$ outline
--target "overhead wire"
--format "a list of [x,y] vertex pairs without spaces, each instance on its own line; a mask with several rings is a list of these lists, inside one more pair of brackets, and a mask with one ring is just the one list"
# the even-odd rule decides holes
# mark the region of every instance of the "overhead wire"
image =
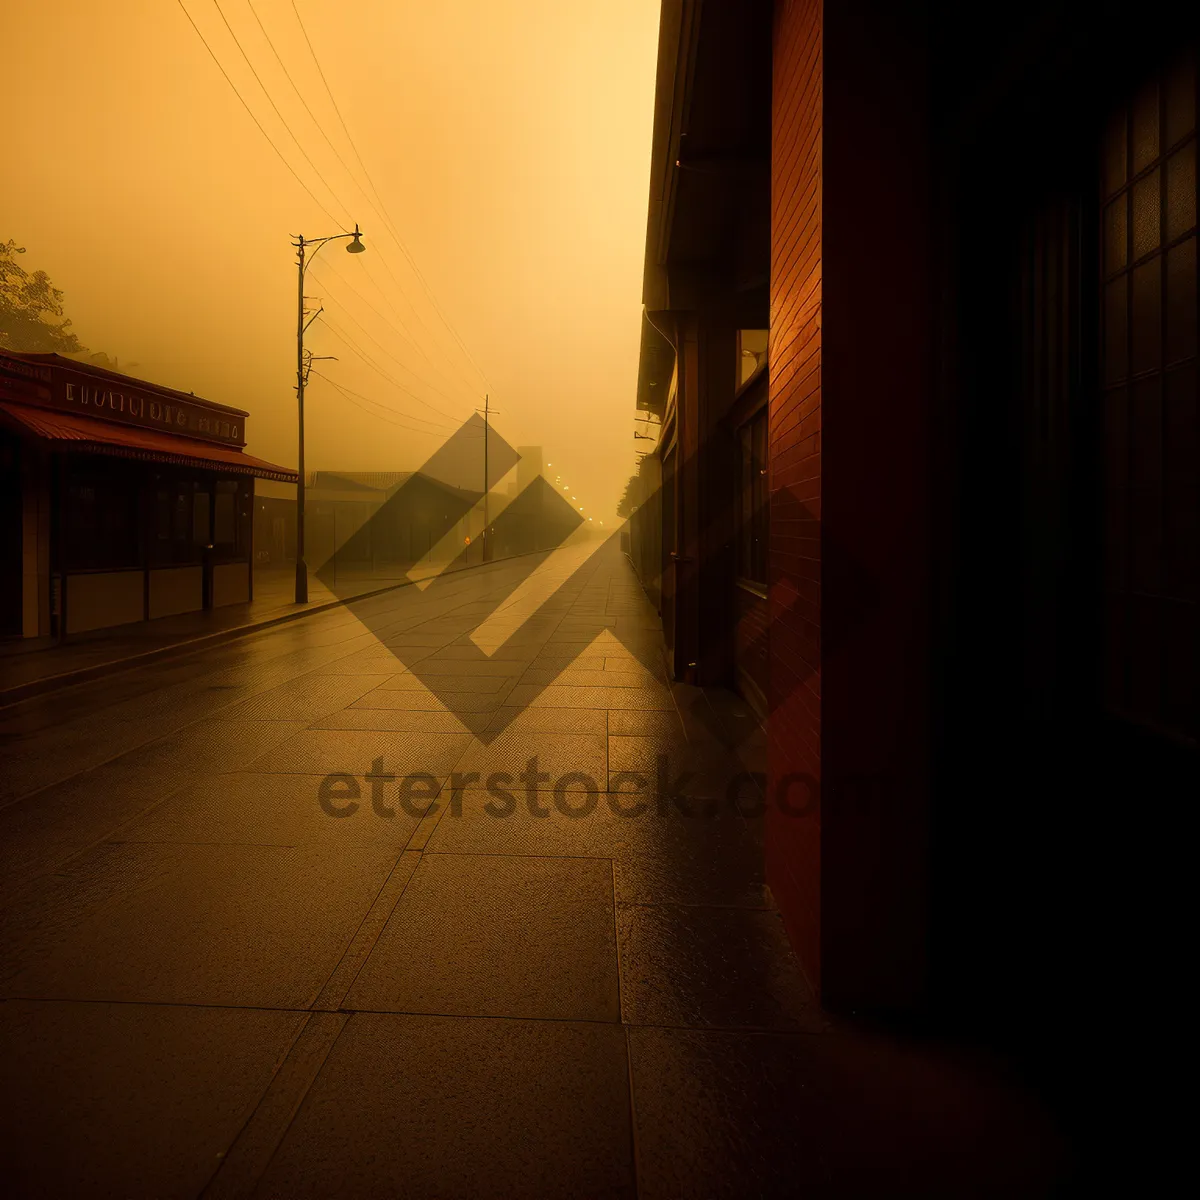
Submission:
[[384,379],[406,395],[418,401],[452,422],[462,424],[458,418],[437,408],[418,396],[402,383],[396,380],[376,362],[374,358],[369,354],[342,329],[325,314],[321,324],[326,327],[367,365]]
[[[398,235],[350,133],[318,59],[294,0],[292,7],[323,84],[361,169],[380,207],[371,206],[380,217],[392,239],[408,261],[443,323],[480,376],[486,382],[486,378],[444,313],[408,250]],[[295,179],[331,221],[340,223],[325,204],[319,199],[288,160],[262,124],[190,13],[181,0],[176,1],[212,59],[256,126]],[[229,21],[218,0],[212,0],[222,21],[272,109],[311,169],[337,203],[346,209],[344,202],[311,158],[279,108]],[[248,0],[248,5],[291,86],[354,185],[370,203],[370,197],[357,181],[318,121],[287,68],[253,6]],[[333,331],[369,365],[391,384],[427,407],[451,420],[457,420],[429,403],[392,378],[360,347],[342,331]],[[437,371],[437,366],[417,340],[394,326],[351,285],[351,290],[399,336],[415,349]],[[385,354],[420,382],[448,400],[446,395],[385,349],[343,306],[344,311]],[[408,301],[410,308],[427,333],[432,333],[392,272],[385,256],[381,254],[381,260],[401,295]],[[402,328],[405,323],[371,274],[367,273],[384,301],[395,314]],[[345,277],[335,271],[345,283]]]
[[433,292],[408,248],[399,234],[366,166],[338,105],[307,31],[295,0],[291,0],[291,6],[323,85],[357,161],[369,186],[379,204],[388,231],[426,293],[438,316],[484,384],[486,390],[491,391],[486,375],[442,310]]
[[327,383],[342,395],[351,404],[377,419],[404,429],[408,432],[421,434],[444,439],[448,436],[444,430],[424,429],[408,425],[394,418],[394,415],[388,416],[367,407],[360,399],[384,409],[391,414],[395,414],[396,410],[392,410],[388,406],[364,396],[360,393],[353,392],[322,373],[314,370],[311,374]]
[[[345,161],[338,150],[309,104],[299,86],[296,82],[269,33],[265,25],[254,6],[252,0],[247,0],[247,4],[267,44],[279,65],[287,81],[290,86],[316,128],[334,155],[340,165],[353,185],[363,197],[375,213],[386,226],[390,223],[390,218],[377,207],[371,196],[365,188],[359,183],[350,167]],[[409,302],[409,307],[413,314],[420,321],[420,315],[416,308],[409,299],[405,290],[391,271],[385,257],[381,255],[381,259],[399,293]],[[384,301],[392,310],[402,327],[405,325],[404,319],[391,303],[376,280],[366,264],[364,264],[364,269]],[[320,67],[319,61],[316,60],[314,54],[314,60],[321,75],[324,84],[344,129],[355,153],[358,158],[357,148],[353,143],[346,128],[340,112],[333,97],[328,84]],[[406,338],[413,346],[420,355],[432,366],[436,367],[432,359],[429,358],[424,349],[418,342],[406,333]],[[307,41],[307,33],[301,21],[301,28]],[[375,191],[373,183],[368,176],[368,182],[372,190]],[[366,173],[360,156],[359,158],[360,168]],[[293,140],[300,144],[293,133]],[[311,159],[307,159],[311,164]],[[393,231],[389,229],[389,234]],[[378,198],[377,192],[375,197]],[[289,133],[293,132],[289,129]],[[326,186],[329,186],[326,181]],[[309,157],[305,155],[306,159]]]
[[308,154],[275,102],[229,21],[219,0],[211,0],[233,41],[275,114],[309,166],[346,214],[346,221],[341,223],[349,223],[349,210]]
[[[339,305],[340,312],[348,318],[388,358],[402,370],[408,373],[419,383],[430,389],[435,394],[452,403],[454,402],[435,386],[414,371],[404,361],[393,354],[343,305]],[[455,419],[452,415],[437,407],[414,392],[411,392],[412,397],[429,409],[448,419]]]
[[[323,260],[320,270],[314,269],[318,282],[327,282],[322,274],[325,269],[331,270],[341,283],[375,314],[394,335],[420,352],[421,348],[402,327],[396,326],[357,289],[344,273],[339,270],[328,260]],[[405,369],[437,394],[452,404],[456,399],[448,395],[437,385],[425,379],[410,367],[402,363]],[[346,305],[341,305],[342,310],[366,332],[365,328],[352,315]],[[440,372],[445,383],[454,386],[448,376]],[[436,372],[437,364],[427,359]],[[390,355],[397,363],[402,361]]]
[[260,132],[284,165],[308,195],[334,224],[338,221],[297,172],[263,126],[226,70],[190,13],[181,0],[176,1],[212,59]]

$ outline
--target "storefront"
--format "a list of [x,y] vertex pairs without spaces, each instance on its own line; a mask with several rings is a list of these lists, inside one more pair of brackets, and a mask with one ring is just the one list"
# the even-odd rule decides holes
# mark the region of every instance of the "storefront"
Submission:
[[0,353],[0,636],[36,637],[68,634],[249,601],[252,597],[254,479],[295,483],[296,472],[245,454],[247,413],[57,356]]

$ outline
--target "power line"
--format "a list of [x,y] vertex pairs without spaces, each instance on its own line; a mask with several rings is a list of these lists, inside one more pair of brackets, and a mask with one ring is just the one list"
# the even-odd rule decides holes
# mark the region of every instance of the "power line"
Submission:
[[399,235],[349,130],[327,80],[296,4],[296,0],[291,0],[292,7],[308,48],[334,110],[366,180],[383,211],[389,232],[427,294],[437,314],[483,382],[487,387],[487,377],[441,309],[436,298],[408,249]]
[[[429,425],[439,425],[440,423],[430,421],[399,410],[372,397],[359,393],[343,384],[337,383],[331,379],[327,379],[331,384],[360,399],[369,403],[374,404],[400,417]],[[440,431],[444,432],[444,428]]]
[[247,4],[275,58],[297,97],[315,126],[347,175],[371,205],[371,198],[354,177],[353,173],[342,157],[336,146],[326,132],[296,83],[253,4],[253,0],[247,0]]
[[[437,385],[423,377],[400,359],[388,351],[353,315],[343,303],[341,309],[384,353],[422,384],[451,404],[455,403],[455,398],[448,395]],[[322,270],[328,266],[337,276],[340,281],[386,325],[391,332],[412,346],[416,347],[416,343],[390,321],[355,288],[345,276],[328,262],[321,264]],[[323,281],[322,271],[316,271],[318,282]]]
[[326,317],[323,323],[337,337],[379,375],[403,393],[453,422],[460,423],[457,418],[438,409],[424,400],[381,368],[377,362],[342,329]]
[[[363,197],[395,240],[394,233],[390,227],[390,218],[377,207],[371,196],[355,177],[352,170],[342,157],[335,144],[329,137],[320,121],[308,103],[279,52],[251,0],[247,0],[247,4],[276,60],[289,84],[316,128],[323,138],[347,176]],[[336,112],[365,176],[366,170],[350,135],[319,64],[313,53],[314,61],[325,85]],[[384,300],[396,315],[397,320],[404,326],[404,320],[391,304],[371,273],[368,268],[367,274]],[[407,300],[407,294],[404,289],[391,270],[386,258],[381,255],[381,260],[398,291]],[[423,347],[414,339],[407,338],[421,356],[433,367],[437,369],[435,364],[425,352]],[[415,306],[409,300],[409,307],[420,322],[420,316]],[[301,29],[307,42],[307,33],[301,21]],[[368,183],[374,192],[374,186],[368,175]],[[310,52],[312,48],[309,42]]]
[[338,223],[337,219],[317,197],[296,171],[267,132],[233,81],[181,0],[176,1],[221,73],[265,139],[288,170],[308,195],[329,218],[331,222]]
[[341,205],[346,212],[347,219],[345,223],[349,224],[349,210],[308,154],[279,109],[269,91],[263,82],[222,8],[219,0],[213,0],[214,6],[217,10],[226,28],[271,107],[309,166],[337,203]]
[[[443,439],[448,436],[444,431],[438,430],[422,429],[407,425],[399,421],[368,408],[353,397],[362,395],[358,393],[352,393],[321,372],[313,371],[314,376],[321,379],[342,394],[343,398],[369,415],[377,419],[404,429],[408,432],[422,434]],[[395,411],[377,401],[372,401],[365,397],[360,397],[365,400],[391,412]]]
[[[352,170],[342,157],[335,144],[326,132],[321,122],[308,103],[292,75],[253,4],[252,0],[247,0],[247,4],[284,75],[314,125],[351,181],[387,229],[390,219],[379,209],[369,193],[357,180]],[[314,53],[313,58],[337,114],[353,150],[358,155],[357,149],[350,136],[318,62]],[[390,303],[368,269],[368,275],[385,301],[395,314],[397,319],[404,325],[404,320]],[[407,293],[391,271],[386,259],[380,257],[399,292],[407,299]],[[429,360],[422,347],[414,339],[409,339],[418,352],[433,366],[433,361]],[[301,29],[307,41],[307,34],[301,21]],[[410,302],[410,307],[419,318],[416,308]],[[365,175],[365,167],[359,157],[359,163]],[[374,186],[368,176],[368,183],[374,191]]]
[[[269,90],[266,86],[221,7],[219,0],[214,0],[214,4],[235,44],[275,113],[309,165],[325,187],[339,204],[349,213],[348,207],[307,153],[299,139],[284,117]],[[284,71],[286,77],[312,119],[318,130],[330,145],[345,170],[351,182],[362,194],[369,204],[379,217],[386,230],[391,236],[403,253],[407,254],[407,250],[398,239],[390,218],[375,205],[366,191],[354,178],[353,174],[338,154],[336,148],[329,139],[296,85],[258,16],[249,0],[246,0],[267,41]],[[346,126],[323,72],[317,59],[311,43],[308,39],[307,32],[301,20],[301,28],[323,82],[345,131],[365,176],[380,204],[382,203],[361,159]],[[393,283],[400,293],[407,299],[407,294],[392,270],[385,255],[380,254],[381,260]],[[418,309],[410,302],[410,307],[417,319],[432,337],[432,332],[425,324]],[[419,351],[432,367],[433,363],[418,344],[413,342]],[[436,310],[436,299],[425,284],[426,290]],[[419,271],[414,261],[412,265],[415,272],[419,275]],[[463,352],[469,356],[469,352],[462,345]],[[452,335],[457,337],[456,332],[451,328]],[[297,17],[299,21],[299,15],[297,11]]]
[[[226,70],[215,52],[184,5],[182,0],[177,0],[177,2],[211,57],[253,121],[277,155],[304,190],[334,224],[340,223],[323,202],[319,200],[313,191],[305,182],[268,133]],[[218,0],[214,0],[214,5],[234,42],[263,93],[266,97],[276,115],[310,167],[316,172],[317,177],[337,203],[346,209],[344,202],[333,187],[329,183],[308,154],[276,104],[269,90],[263,82],[236,33],[230,24]],[[460,348],[483,378],[482,372],[471,357],[469,352],[438,306],[437,302],[415,262],[396,233],[390,217],[385,210],[381,213],[376,209],[384,223],[385,228],[408,261],[424,288],[435,309],[446,327],[458,343]],[[378,192],[363,163],[343,118],[316,56],[315,51],[304,27],[303,23],[293,1],[293,8],[311,55],[320,74],[324,85],[348,139],[371,188],[382,206],[382,200],[378,197]],[[386,256],[381,254],[381,261],[401,295],[407,296],[402,286],[396,278],[389,265]],[[410,342],[414,347],[431,366],[437,369],[433,361],[425,352],[423,347],[414,339],[409,338]],[[417,319],[428,334],[433,334],[422,318],[419,311],[410,301],[409,305]],[[338,156],[355,186],[360,189],[370,204],[370,198],[353,177],[343,160]],[[422,403],[426,403],[419,397],[414,395],[401,385],[389,379],[389,381]],[[289,81],[300,97],[302,102],[311,115],[311,110],[300,94],[289,74]],[[369,358],[358,347],[358,352],[363,356],[365,361],[370,362]],[[325,137],[329,140],[314,117],[314,122]],[[403,325],[403,320],[397,312],[397,318]],[[272,43],[272,49],[279,58],[278,54]],[[439,411],[431,405],[427,405],[435,411]],[[375,282],[373,276],[368,272],[369,277]],[[415,375],[410,368],[405,367],[411,373]],[[386,373],[380,372],[387,379]],[[285,65],[280,58],[281,66]],[[472,390],[469,384],[467,390]],[[384,294],[380,288],[381,296]],[[250,6],[253,13],[253,5]],[[285,67],[285,74],[288,74]],[[375,365],[376,370],[380,369]]]

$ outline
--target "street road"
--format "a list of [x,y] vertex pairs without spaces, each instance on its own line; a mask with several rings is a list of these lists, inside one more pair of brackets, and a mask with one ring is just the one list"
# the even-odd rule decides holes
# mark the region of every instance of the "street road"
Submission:
[[[999,1128],[992,1182],[1022,1158],[1011,1128],[943,1072],[830,1032],[798,967],[764,881],[760,818],[744,769],[762,770],[765,742],[749,712],[731,695],[668,684],[659,623],[624,556],[610,542],[476,568],[0,710],[1,1057],[4,1179],[16,1196],[539,1197],[846,1194],[915,1164],[953,1163],[943,1148]],[[889,1079],[864,1110],[864,1078]]]

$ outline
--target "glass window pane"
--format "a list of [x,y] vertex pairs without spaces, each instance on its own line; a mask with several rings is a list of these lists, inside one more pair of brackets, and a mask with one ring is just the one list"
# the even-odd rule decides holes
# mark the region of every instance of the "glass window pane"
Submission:
[[1132,277],[1131,372],[1137,373],[1158,368],[1161,364],[1162,322],[1161,269],[1162,256],[1152,259],[1134,270]]
[[1196,145],[1194,140],[1168,159],[1166,170],[1166,238],[1172,240],[1185,234],[1196,225],[1196,200],[1197,186],[1196,163]]
[[193,541],[198,546],[206,546],[210,541],[210,495],[207,491],[197,490],[194,495],[193,508]]
[[1133,257],[1135,261],[1157,248],[1160,243],[1160,171],[1156,168],[1151,174],[1134,185],[1133,192],[1133,227],[1132,231]]
[[1197,238],[1194,234],[1184,242],[1170,250],[1167,255],[1166,357],[1168,363],[1175,363],[1197,354]]
[[1127,219],[1128,197],[1124,192],[1106,208],[1105,215],[1105,235],[1104,239],[1105,251],[1105,272],[1110,274],[1124,267],[1127,260]]

